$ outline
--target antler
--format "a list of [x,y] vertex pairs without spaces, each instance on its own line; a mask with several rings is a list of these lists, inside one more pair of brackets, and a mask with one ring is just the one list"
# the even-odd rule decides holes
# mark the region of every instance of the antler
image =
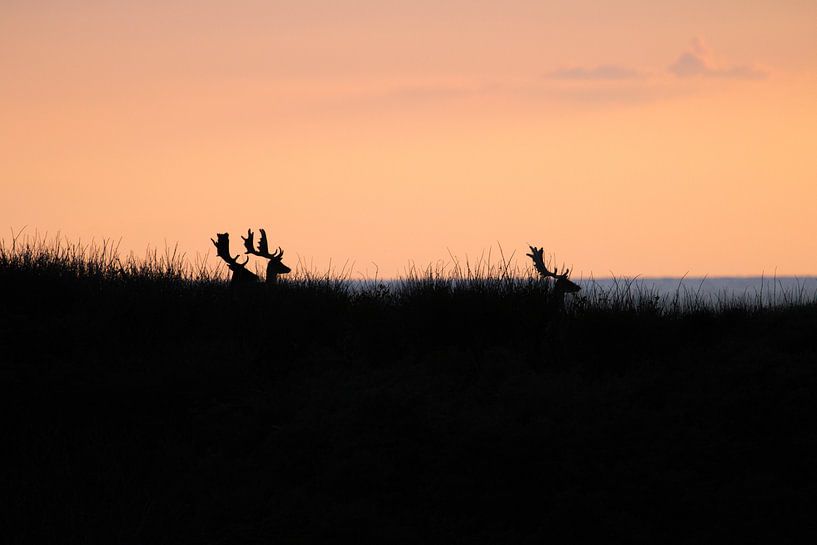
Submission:
[[557,274],[559,269],[555,267],[553,271],[548,270],[544,262],[543,255],[543,248],[538,248],[534,246],[530,246],[531,252],[533,253],[525,254],[532,259],[535,268],[540,275],[545,278],[550,277],[558,279],[560,278],[567,279],[570,273],[570,269],[565,268],[561,274]]
[[226,262],[229,268],[234,271],[238,269],[244,269],[249,260],[247,257],[244,263],[238,263],[238,255],[232,258],[229,247],[229,233],[217,233],[217,240],[210,238],[217,250],[216,255]]
[[284,253],[280,246],[277,251],[270,253],[269,250],[266,233],[264,229],[260,229],[261,234],[258,245],[257,251],[254,246],[254,233],[249,228],[247,237],[242,237],[246,251],[245,254],[250,254],[269,259],[280,259]]

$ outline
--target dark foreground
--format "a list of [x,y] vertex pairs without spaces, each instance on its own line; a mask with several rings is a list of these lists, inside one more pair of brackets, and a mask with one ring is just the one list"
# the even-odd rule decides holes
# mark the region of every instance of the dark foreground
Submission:
[[360,297],[320,282],[236,291],[218,285],[179,285],[166,281],[95,281],[3,269],[0,273],[0,370],[3,421],[0,541],[7,543],[499,543],[586,542],[659,543],[810,542],[817,533],[814,516],[817,449],[817,306],[804,304],[781,310],[740,307],[718,311],[663,312],[649,305],[578,303],[562,318],[546,313],[548,292],[533,281],[508,288],[477,286],[456,292],[429,281],[398,296],[373,289]]

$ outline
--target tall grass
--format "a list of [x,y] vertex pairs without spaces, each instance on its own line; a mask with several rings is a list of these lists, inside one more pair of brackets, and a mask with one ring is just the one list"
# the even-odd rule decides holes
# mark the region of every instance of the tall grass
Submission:
[[[0,534],[10,543],[449,542],[452,536],[465,543],[600,542],[730,542],[743,537],[777,543],[811,524],[812,461],[817,454],[814,415],[817,306],[805,290],[717,297],[680,282],[674,292],[661,291],[639,278],[581,282],[585,289],[567,298],[564,312],[552,304],[553,284],[535,277],[524,261],[498,255],[408,267],[398,279],[352,278],[349,265],[323,272],[301,266],[277,284],[229,288],[226,267],[190,259],[175,247],[122,257],[117,242],[83,243],[19,236],[0,246],[0,369],[7,475],[0,477],[9,508],[0,510]],[[783,514],[778,521],[753,514]]]
[[191,262],[177,246],[167,247],[161,252],[157,249],[148,249],[141,258],[132,253],[124,257],[120,253],[120,242],[110,239],[85,243],[79,241],[71,242],[56,234],[52,239],[37,234],[22,236],[18,234],[12,237],[10,243],[0,238],[0,266],[5,273],[12,272],[37,276],[106,281],[159,281],[189,283],[194,282],[208,283],[223,280],[224,276],[221,271],[211,268],[202,260]]
[[[450,259],[421,267],[411,261],[398,278],[353,278],[349,264],[322,272],[298,262],[292,274],[282,278],[277,288],[283,290],[329,294],[349,300],[362,299],[390,304],[399,304],[413,299],[430,297],[455,298],[466,294],[478,298],[486,304],[504,299],[533,299],[545,304],[553,295],[553,283],[540,279],[528,264],[521,266],[514,253],[507,256],[500,246],[498,256],[492,256],[490,251],[474,260],[450,255]],[[206,256],[191,258],[176,245],[162,249],[150,248],[141,256],[132,253],[122,256],[119,241],[109,239],[87,242],[67,240],[60,236],[13,234],[10,240],[0,239],[0,274],[7,278],[23,276],[29,279],[53,279],[115,285],[157,284],[175,288],[208,289],[229,284],[229,271],[223,266],[210,264]],[[613,312],[662,317],[699,313],[757,312],[775,308],[790,308],[817,304],[815,297],[802,283],[786,289],[774,278],[741,295],[703,293],[700,285],[692,288],[681,281],[673,292],[662,291],[639,278],[617,277],[602,283],[594,279],[578,280],[584,289],[574,296],[567,296],[565,310],[568,315],[576,315]]]

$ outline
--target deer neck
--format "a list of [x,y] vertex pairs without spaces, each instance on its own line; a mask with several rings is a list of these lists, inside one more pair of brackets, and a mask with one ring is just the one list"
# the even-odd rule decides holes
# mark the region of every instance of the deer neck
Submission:
[[276,270],[276,265],[274,261],[270,260],[267,265],[266,278],[266,283],[276,283],[278,274]]

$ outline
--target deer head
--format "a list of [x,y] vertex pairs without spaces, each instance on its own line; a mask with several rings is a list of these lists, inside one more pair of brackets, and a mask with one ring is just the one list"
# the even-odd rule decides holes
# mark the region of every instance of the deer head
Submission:
[[559,306],[563,306],[564,296],[565,293],[576,293],[582,288],[569,279],[570,269],[564,268],[561,274],[558,274],[558,269],[554,267],[553,271],[548,270],[543,258],[543,248],[538,248],[530,245],[531,253],[525,254],[532,259],[536,270],[542,278],[555,278],[554,293],[556,302]]
[[290,268],[282,263],[283,251],[280,247],[272,253],[269,252],[267,237],[264,229],[260,229],[261,235],[258,244],[258,249],[255,248],[254,239],[254,233],[249,228],[247,237],[242,237],[246,249],[245,254],[249,254],[254,255],[268,259],[266,278],[267,283],[275,283],[279,274],[286,274],[292,271]]
[[242,263],[238,263],[238,256],[232,257],[229,247],[229,233],[217,233],[217,240],[211,239],[217,251],[216,255],[226,262],[228,268],[232,271],[231,284],[234,285],[258,282],[258,276],[245,268],[250,258],[248,258]]

